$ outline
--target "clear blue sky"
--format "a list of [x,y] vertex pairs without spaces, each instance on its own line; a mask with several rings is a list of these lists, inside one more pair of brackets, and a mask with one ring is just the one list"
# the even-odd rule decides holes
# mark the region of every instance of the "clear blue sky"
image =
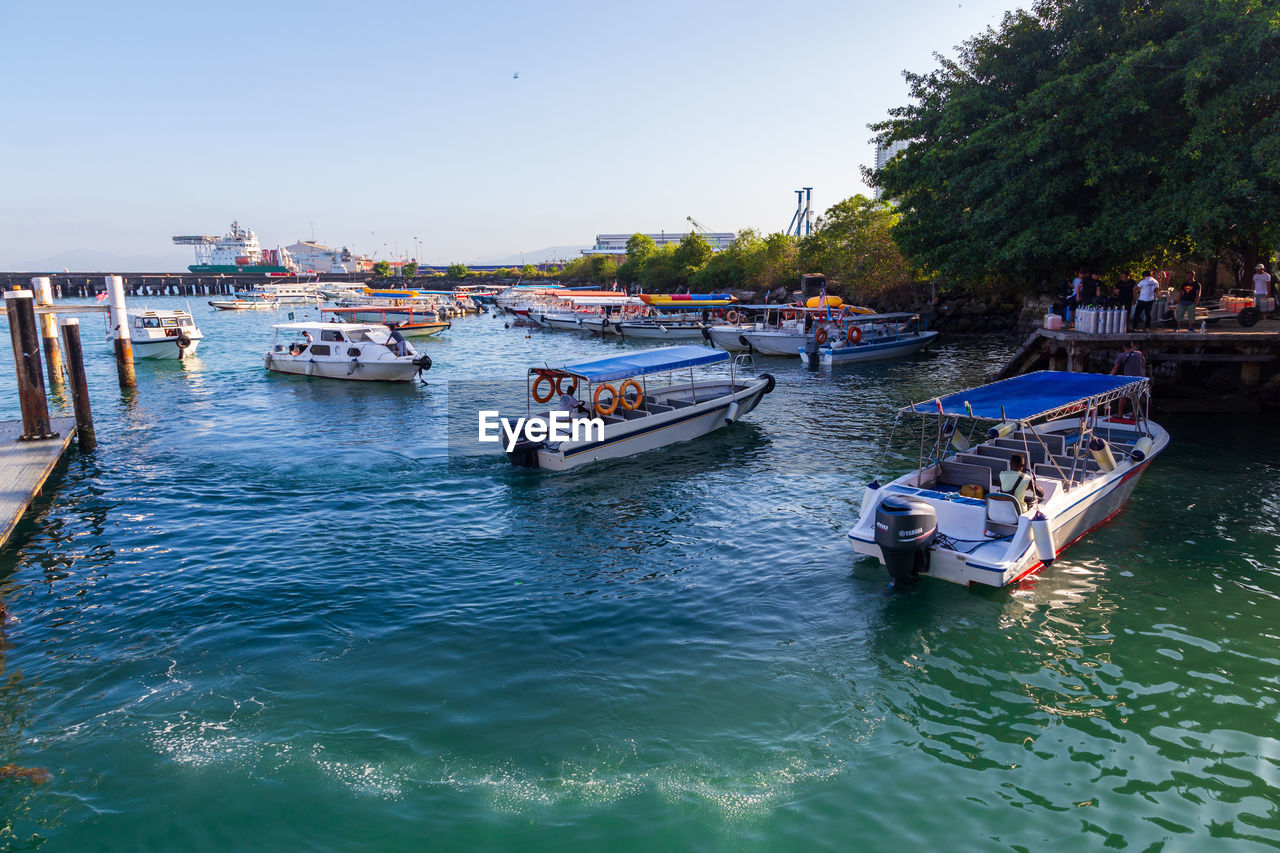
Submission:
[[598,232],[687,231],[690,215],[712,230],[784,230],[795,207],[795,188],[813,186],[816,211],[866,189],[858,170],[874,158],[867,126],[907,100],[902,70],[927,71],[960,43],[1023,3],[1006,0],[851,2],[528,2],[306,2],[114,3],[1,1],[6,128],[0,142],[6,177],[0,195],[0,270],[83,250],[107,268],[126,259],[153,259],[152,268],[184,269],[192,254],[169,241],[171,234],[223,234],[232,218],[255,230],[267,248],[310,236],[382,257],[413,251],[418,236],[423,260],[446,263],[590,242]]

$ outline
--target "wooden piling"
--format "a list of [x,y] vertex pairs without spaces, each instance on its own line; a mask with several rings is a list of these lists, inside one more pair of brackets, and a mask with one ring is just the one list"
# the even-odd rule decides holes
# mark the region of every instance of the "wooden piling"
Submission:
[[51,427],[40,355],[40,349],[32,291],[18,290],[5,293],[5,303],[15,359],[15,365],[23,425],[21,440],[37,440],[56,437]]
[[75,318],[65,318],[61,321],[62,331],[65,342],[68,374],[76,421],[77,441],[81,452],[90,452],[96,448],[96,435],[93,422],[79,330],[79,320]]
[[107,276],[106,280],[111,308],[111,322],[117,370],[120,387],[127,390],[136,388],[136,377],[133,360],[130,329],[126,309],[123,278],[119,276]]
[[[59,342],[56,319],[52,313],[45,313],[39,316],[39,321],[46,365],[51,388],[59,386],[64,382],[64,371],[63,358]],[[53,307],[53,294],[49,277],[31,278],[32,288],[36,293],[36,305],[49,308]]]

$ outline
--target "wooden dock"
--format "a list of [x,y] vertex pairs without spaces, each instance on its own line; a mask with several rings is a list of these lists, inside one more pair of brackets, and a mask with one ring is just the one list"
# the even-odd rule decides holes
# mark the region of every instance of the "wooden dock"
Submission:
[[23,432],[22,421],[0,422],[0,526],[0,548],[4,545],[32,502],[39,494],[68,447],[75,432],[76,420],[70,417],[51,418],[50,424],[59,437],[44,440],[18,441]]
[[997,374],[995,378],[1005,378],[1044,368],[1079,372],[1098,368],[1096,354],[1110,354],[1113,358],[1127,340],[1132,342],[1144,353],[1148,366],[1166,362],[1199,363],[1240,363],[1243,385],[1257,385],[1262,365],[1276,360],[1280,353],[1280,321],[1264,320],[1252,327],[1244,328],[1235,323],[1220,322],[1202,332],[1168,330],[1103,334],[1095,334],[1066,329],[1060,330],[1036,329]]

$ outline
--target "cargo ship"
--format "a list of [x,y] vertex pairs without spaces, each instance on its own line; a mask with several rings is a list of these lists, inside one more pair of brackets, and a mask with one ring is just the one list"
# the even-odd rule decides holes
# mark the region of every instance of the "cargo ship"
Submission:
[[190,272],[200,274],[265,274],[286,275],[294,272],[294,266],[287,250],[281,247],[269,250],[262,249],[254,232],[232,221],[229,234],[222,236],[198,235],[180,235],[172,238],[174,244],[194,246],[196,263],[188,267]]

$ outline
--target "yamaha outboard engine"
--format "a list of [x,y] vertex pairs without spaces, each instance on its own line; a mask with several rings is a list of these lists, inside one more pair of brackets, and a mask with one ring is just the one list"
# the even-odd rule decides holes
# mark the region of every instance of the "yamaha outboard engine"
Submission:
[[875,542],[880,548],[893,586],[915,584],[919,579],[920,573],[929,571],[929,549],[937,536],[937,512],[929,503],[895,495],[887,497],[877,506],[875,520]]
[[509,460],[518,467],[539,468],[538,451],[545,445],[544,441],[521,440],[507,453]]

